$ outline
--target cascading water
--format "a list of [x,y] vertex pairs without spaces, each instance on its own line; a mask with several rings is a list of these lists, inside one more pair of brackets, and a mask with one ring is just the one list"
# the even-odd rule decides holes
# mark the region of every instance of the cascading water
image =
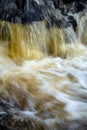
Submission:
[[[4,129],[7,130],[83,130],[87,130],[87,48],[86,43],[87,45],[87,28],[86,30],[87,22],[87,11],[86,9],[81,12],[77,14],[73,14],[73,15],[77,22],[77,26],[74,31],[73,26],[71,26],[64,28],[57,28],[56,26],[48,27],[45,20],[33,23],[33,24],[16,24],[3,21],[0,21],[0,126],[0,130]],[[40,0],[36,1],[39,2]]]

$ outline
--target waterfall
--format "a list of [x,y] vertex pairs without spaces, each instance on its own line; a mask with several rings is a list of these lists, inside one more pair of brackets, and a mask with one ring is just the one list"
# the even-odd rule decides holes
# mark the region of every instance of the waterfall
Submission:
[[3,33],[2,33],[4,28],[6,28],[8,29],[7,38],[8,43],[7,44],[7,50],[10,52],[7,52],[9,56],[18,58],[17,57],[17,56],[22,59],[30,59],[41,58],[47,55],[51,56],[58,56],[65,57],[65,52],[66,48],[64,39],[64,35],[63,30],[55,28],[55,27],[51,29],[47,29],[46,26],[45,22],[44,21],[42,22],[38,22],[32,25],[25,25],[25,26],[17,24],[5,23],[6,22],[1,23],[3,27],[1,30],[1,40],[4,40]]
[[[57,27],[48,28],[46,27],[46,23],[45,21],[39,22],[35,22],[35,23],[31,25],[25,24],[27,25],[8,23],[10,22],[0,22],[1,30],[0,34],[1,44],[7,49],[5,50],[9,57],[10,57],[17,60],[17,58],[22,60],[35,59],[39,59],[43,58],[47,56],[51,56],[55,57],[59,56],[63,58],[67,57],[68,52],[70,52],[70,48],[74,49],[73,51],[80,47],[84,46],[83,43],[83,38],[85,35],[85,40],[86,42],[86,34],[83,34],[83,32],[86,22],[86,18],[85,20],[83,15],[80,21],[80,15],[82,14],[75,14],[74,18],[75,16],[76,18],[77,24],[76,33],[72,26],[62,29],[64,28],[55,28]],[[7,42],[5,47],[4,42]]]
[[[78,130],[82,129],[87,130],[87,27],[87,10],[85,9],[78,13],[73,13],[75,14],[70,13],[76,21],[77,25],[74,29],[72,24],[66,27],[57,27],[56,25],[48,27],[46,19],[39,21],[32,22],[32,24],[12,23],[0,20],[0,129],[13,130],[73,130]],[[27,0],[27,11],[29,11],[29,0]],[[65,17],[68,24],[68,19],[66,16],[62,16]],[[36,1],[38,4],[40,0]]]

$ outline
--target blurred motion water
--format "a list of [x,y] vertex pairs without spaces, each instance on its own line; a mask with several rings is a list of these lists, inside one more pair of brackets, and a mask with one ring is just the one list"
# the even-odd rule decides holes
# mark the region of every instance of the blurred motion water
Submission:
[[47,28],[45,20],[41,22],[36,22],[31,25],[25,24],[26,25],[19,24],[15,24],[3,21],[0,21],[0,121],[13,130],[73,130],[87,130],[87,122],[86,124],[87,118],[87,45],[87,10],[83,10],[85,11],[73,15],[77,22],[77,27],[75,31],[72,26],[65,28],[59,28],[55,27]]

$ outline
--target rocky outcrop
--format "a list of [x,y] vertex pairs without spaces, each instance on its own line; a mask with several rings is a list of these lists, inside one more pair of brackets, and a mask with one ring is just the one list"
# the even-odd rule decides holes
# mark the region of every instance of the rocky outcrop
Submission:
[[[51,26],[65,27],[70,25],[71,24],[76,25],[74,18],[72,16],[68,15],[69,12],[76,13],[74,12],[78,12],[86,8],[86,1],[83,0],[79,2],[80,1],[70,0],[72,1],[64,0],[48,0],[50,1],[44,0],[4,0],[0,0],[0,19],[12,22],[25,23],[32,23],[36,21],[40,21],[44,20],[47,21],[47,25],[48,27]],[[65,17],[65,16],[67,16],[67,21]]]

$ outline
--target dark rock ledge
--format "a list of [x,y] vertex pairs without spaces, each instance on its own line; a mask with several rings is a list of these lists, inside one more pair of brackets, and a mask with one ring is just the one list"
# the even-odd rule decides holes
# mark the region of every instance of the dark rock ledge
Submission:
[[[0,0],[0,19],[3,20],[16,23],[29,23],[31,24],[36,21],[40,21],[45,20],[47,21],[47,25],[48,27],[51,26],[66,27],[72,24],[75,26],[76,26],[76,23],[73,17],[68,15],[69,12],[73,13],[77,13],[81,11],[86,8],[87,1],[85,0],[67,0]],[[67,16],[67,22],[66,20],[65,16],[66,18]]]

